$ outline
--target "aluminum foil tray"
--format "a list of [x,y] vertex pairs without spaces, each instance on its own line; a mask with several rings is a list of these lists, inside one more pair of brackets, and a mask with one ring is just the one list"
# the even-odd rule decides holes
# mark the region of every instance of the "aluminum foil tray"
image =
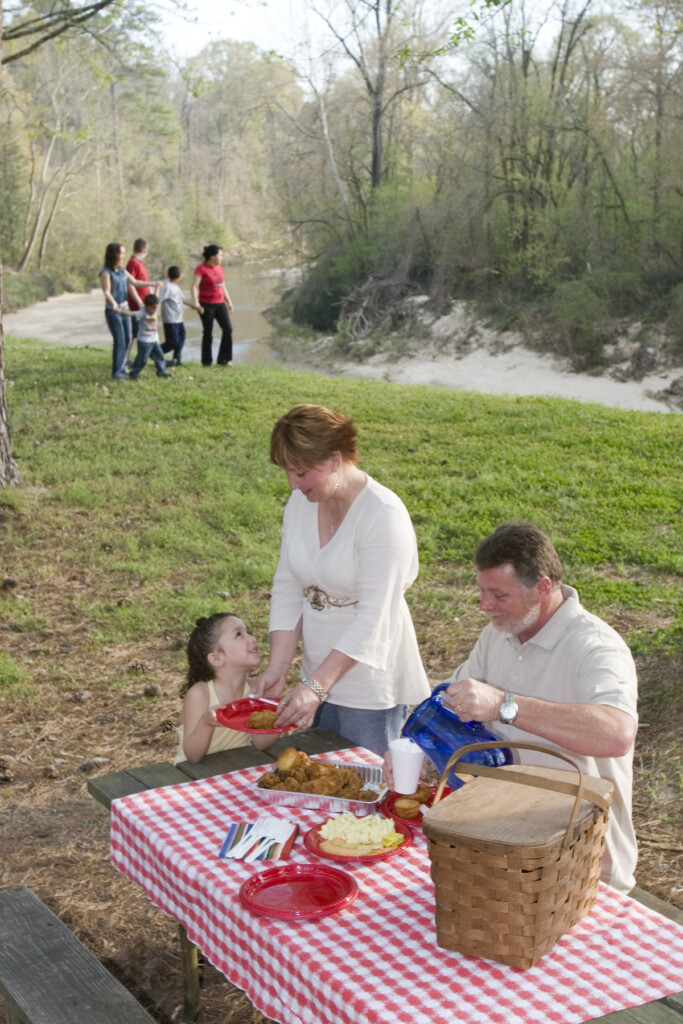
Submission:
[[382,778],[382,766],[338,761],[324,761],[337,767],[353,768],[364,780],[364,788],[378,791],[378,797],[376,801],[369,802],[322,795],[260,788],[254,782],[254,791],[257,798],[268,804],[278,804],[330,812],[339,812],[350,811],[361,816],[371,813],[377,813],[379,805],[385,797],[388,790]]

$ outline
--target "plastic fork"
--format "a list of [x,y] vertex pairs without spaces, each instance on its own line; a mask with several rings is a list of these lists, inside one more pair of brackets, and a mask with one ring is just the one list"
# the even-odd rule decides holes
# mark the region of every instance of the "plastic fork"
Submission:
[[236,845],[226,852],[226,857],[233,858],[239,858],[248,852],[255,843],[266,835],[266,829],[270,821],[277,820],[266,816],[262,816],[251,825],[246,833]]
[[267,852],[273,844],[282,844],[286,842],[292,833],[293,827],[291,823],[285,820],[271,818],[268,827],[267,833],[248,854],[244,858],[245,862],[251,863]]

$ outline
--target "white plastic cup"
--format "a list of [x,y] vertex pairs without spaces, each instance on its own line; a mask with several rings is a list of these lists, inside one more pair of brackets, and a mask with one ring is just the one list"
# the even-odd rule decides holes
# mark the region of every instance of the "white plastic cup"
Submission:
[[408,738],[403,737],[390,742],[390,748],[394,782],[394,792],[401,794],[409,794],[415,792],[419,782],[425,758],[425,754],[419,746]]

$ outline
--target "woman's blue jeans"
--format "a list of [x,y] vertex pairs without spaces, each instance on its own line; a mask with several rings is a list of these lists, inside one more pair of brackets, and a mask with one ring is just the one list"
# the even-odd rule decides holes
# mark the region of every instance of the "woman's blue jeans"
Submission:
[[111,307],[105,306],[105,318],[113,339],[112,379],[124,379],[126,375],[126,360],[131,341],[131,329],[130,318],[115,312]]
[[312,728],[330,729],[339,733],[357,745],[371,750],[382,757],[388,749],[390,741],[400,737],[402,728],[407,718],[408,712],[408,705],[397,705],[391,709],[374,710],[350,708],[325,702],[321,706],[317,713]]

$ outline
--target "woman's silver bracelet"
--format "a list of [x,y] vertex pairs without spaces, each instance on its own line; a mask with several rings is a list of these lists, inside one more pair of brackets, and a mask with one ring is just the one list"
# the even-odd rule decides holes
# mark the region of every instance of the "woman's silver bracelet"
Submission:
[[307,675],[302,680],[302,684],[304,685],[313,691],[322,703],[327,699],[328,694],[312,677]]

